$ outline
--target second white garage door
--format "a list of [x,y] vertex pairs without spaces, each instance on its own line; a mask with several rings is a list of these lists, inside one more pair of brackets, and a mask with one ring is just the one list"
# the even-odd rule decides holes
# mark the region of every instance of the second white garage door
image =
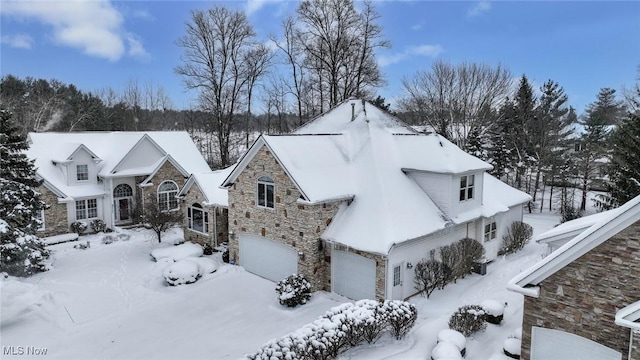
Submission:
[[349,252],[334,250],[332,258],[332,287],[334,292],[354,300],[367,299],[375,299],[375,286],[376,274],[375,261],[371,259]]
[[277,282],[292,274],[297,273],[297,251],[293,248],[264,237],[252,235],[239,235],[239,249],[240,265],[250,272],[275,282]]

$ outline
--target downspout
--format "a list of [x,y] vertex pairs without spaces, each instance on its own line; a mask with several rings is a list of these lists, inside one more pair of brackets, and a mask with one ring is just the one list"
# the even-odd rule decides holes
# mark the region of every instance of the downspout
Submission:
[[212,244],[214,247],[218,246],[217,235],[217,213],[218,207],[216,206],[214,206],[213,211],[213,237],[214,243]]

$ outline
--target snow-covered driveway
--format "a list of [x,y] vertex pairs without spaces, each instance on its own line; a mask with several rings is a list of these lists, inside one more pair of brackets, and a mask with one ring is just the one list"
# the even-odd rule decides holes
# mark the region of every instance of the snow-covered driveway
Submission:
[[[131,240],[102,245],[98,236],[81,237],[81,241],[91,240],[91,248],[86,250],[73,249],[73,243],[56,245],[52,271],[34,276],[21,282],[11,279],[2,282],[2,346],[33,346],[47,349],[47,358],[74,359],[236,359],[249,352],[256,350],[269,339],[282,336],[310,322],[344,300],[338,297],[333,300],[327,293],[316,293],[307,305],[291,310],[281,307],[277,301],[274,283],[245,272],[241,268],[220,264],[217,272],[205,276],[192,285],[167,287],[161,275],[162,264],[153,262],[148,253],[159,245],[144,231],[132,231]],[[210,256],[219,262],[219,256]]]

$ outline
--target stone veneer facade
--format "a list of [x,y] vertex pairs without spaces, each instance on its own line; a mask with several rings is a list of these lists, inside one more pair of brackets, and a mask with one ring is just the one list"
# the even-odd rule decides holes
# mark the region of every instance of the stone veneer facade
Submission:
[[640,330],[633,330],[632,339],[631,349],[630,350],[631,354],[630,355],[630,359],[640,359]]
[[627,359],[630,346],[630,329],[616,325],[614,321],[616,312],[640,299],[640,222],[637,222],[544,280],[540,285],[540,296],[536,298],[525,296],[524,301],[522,352],[521,360],[530,360],[531,330],[532,326],[554,329],[578,335],[608,347],[623,354],[623,359]]
[[42,200],[50,207],[44,211],[44,230],[38,231],[37,235],[43,237],[69,233],[70,231],[67,212],[67,203],[58,203],[58,197],[50,190],[46,186],[42,185],[38,188]]
[[[194,183],[190,188],[182,200],[182,209],[184,209],[184,215],[183,228],[185,240],[195,242],[203,245],[207,243],[214,247],[227,240],[228,236],[228,213],[227,209],[203,204],[202,202],[205,198],[198,184]],[[209,226],[209,230],[208,234],[197,232],[189,229],[187,208],[194,203],[200,204],[203,208],[203,210],[208,212]]]
[[[161,183],[167,180],[173,180],[178,186],[178,192],[185,184],[187,179],[173,166],[169,160],[164,163],[151,180],[153,185],[137,189],[140,191],[141,189],[143,205],[145,208],[157,202],[157,190]],[[138,183],[138,177],[136,177],[136,183]],[[180,208],[180,201],[177,202]]]
[[[340,201],[314,205],[303,205],[296,202],[302,196],[282,167],[268,149],[263,146],[239,176],[229,190],[229,231],[234,234],[229,241],[230,259],[235,260],[237,265],[242,265],[242,260],[239,256],[238,234],[249,234],[262,236],[294,248],[299,252],[304,253],[304,259],[298,258],[298,272],[310,281],[313,291],[324,290],[331,291],[331,249],[320,237],[337,213]],[[257,207],[257,179],[262,176],[267,176],[274,180],[274,209]],[[376,259],[376,272],[381,274],[375,294],[384,296],[385,261],[380,256],[359,252],[355,253]]]

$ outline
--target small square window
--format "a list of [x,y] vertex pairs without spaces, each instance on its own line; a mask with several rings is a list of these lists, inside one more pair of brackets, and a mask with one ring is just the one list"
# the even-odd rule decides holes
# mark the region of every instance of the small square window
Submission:
[[77,165],[76,167],[77,181],[87,181],[89,178],[88,165],[84,164],[85,165]]
[[460,177],[460,185],[459,200],[462,201],[473,199],[474,195],[474,183],[475,175],[468,175]]

